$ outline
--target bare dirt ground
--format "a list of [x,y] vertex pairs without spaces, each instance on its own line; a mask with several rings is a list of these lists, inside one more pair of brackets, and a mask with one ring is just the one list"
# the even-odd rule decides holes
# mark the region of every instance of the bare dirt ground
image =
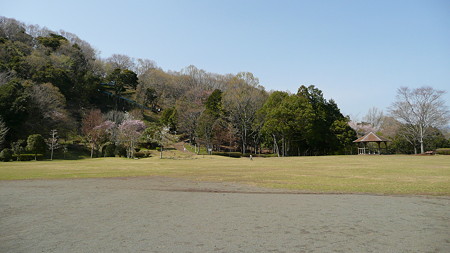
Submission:
[[196,182],[179,179],[156,177],[134,178],[57,180],[0,181],[0,252],[450,252],[450,197],[345,195],[315,194],[302,194],[227,183]]

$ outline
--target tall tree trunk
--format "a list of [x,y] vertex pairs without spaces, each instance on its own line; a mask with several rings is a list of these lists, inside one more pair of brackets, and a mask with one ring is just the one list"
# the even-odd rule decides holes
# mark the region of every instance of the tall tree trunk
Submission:
[[274,142],[274,149],[276,150],[278,158],[279,156],[280,158],[280,154],[278,145],[276,139],[275,134],[273,134]]
[[247,130],[245,126],[244,127],[243,142],[243,148],[242,153],[245,154],[246,152],[246,144]]
[[423,139],[424,133],[423,128],[424,127],[420,126],[420,142],[421,154],[425,153],[424,152],[424,148]]

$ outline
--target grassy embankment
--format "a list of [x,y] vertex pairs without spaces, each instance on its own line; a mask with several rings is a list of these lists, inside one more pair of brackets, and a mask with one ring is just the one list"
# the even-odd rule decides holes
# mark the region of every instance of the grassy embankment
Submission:
[[235,182],[266,187],[291,189],[312,192],[366,193],[381,194],[418,194],[450,196],[450,156],[332,156],[310,157],[268,158],[254,158],[252,162],[247,158],[232,158],[212,156],[197,156],[185,155],[183,159],[161,159],[154,157],[137,160],[133,160],[122,158],[99,158],[93,159],[16,162],[0,163],[0,180],[29,179],[89,178],[104,177],[166,176],[208,181],[220,181]]

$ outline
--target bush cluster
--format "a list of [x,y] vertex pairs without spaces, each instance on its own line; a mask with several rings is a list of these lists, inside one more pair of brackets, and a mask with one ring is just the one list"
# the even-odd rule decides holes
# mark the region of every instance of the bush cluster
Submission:
[[237,158],[246,157],[250,157],[251,154],[253,156],[251,157],[277,157],[277,154],[252,154],[249,153],[243,154],[239,152],[213,152],[212,155],[226,156],[228,157]]
[[115,157],[116,153],[115,155],[116,145],[112,143],[110,144],[108,144],[104,147],[103,152],[104,157]]
[[127,151],[125,147],[118,145],[120,146],[116,146],[115,149],[115,155],[119,156],[120,157],[127,157]]
[[10,149],[7,148],[3,149],[0,153],[0,161],[7,162],[11,160],[12,158],[13,153]]
[[19,154],[17,155],[15,154],[11,156],[16,160],[21,161],[30,161],[35,159],[35,156],[37,160],[42,160],[44,155],[42,154],[36,154],[38,155],[32,154]]
[[229,157],[236,158],[240,158],[242,157],[242,153],[238,152],[213,152],[212,155],[226,156]]
[[442,155],[450,155],[450,148],[438,148],[440,149],[436,149],[436,153]]
[[261,157],[265,158],[272,157],[278,157],[278,155],[276,154],[252,154],[247,153],[242,155],[244,157],[250,157],[251,154],[253,156],[251,157]]
[[135,158],[143,158],[150,157],[150,152],[148,151],[142,151],[138,152],[135,152],[134,155]]

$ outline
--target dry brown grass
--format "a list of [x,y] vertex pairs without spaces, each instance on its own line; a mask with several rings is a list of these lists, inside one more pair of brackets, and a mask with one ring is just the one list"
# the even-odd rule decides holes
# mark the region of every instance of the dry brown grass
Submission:
[[163,156],[171,159],[160,159],[156,153],[154,157],[137,160],[132,160],[121,158],[101,158],[70,161],[61,160],[34,162],[18,162],[0,163],[0,180],[76,178],[156,176],[180,177],[194,180],[235,182],[260,186],[314,192],[370,193],[375,194],[418,194],[450,196],[450,156],[331,156],[309,157],[267,158],[256,158],[252,161],[246,158],[232,158],[212,156],[199,156],[184,154],[177,151],[167,151]]

